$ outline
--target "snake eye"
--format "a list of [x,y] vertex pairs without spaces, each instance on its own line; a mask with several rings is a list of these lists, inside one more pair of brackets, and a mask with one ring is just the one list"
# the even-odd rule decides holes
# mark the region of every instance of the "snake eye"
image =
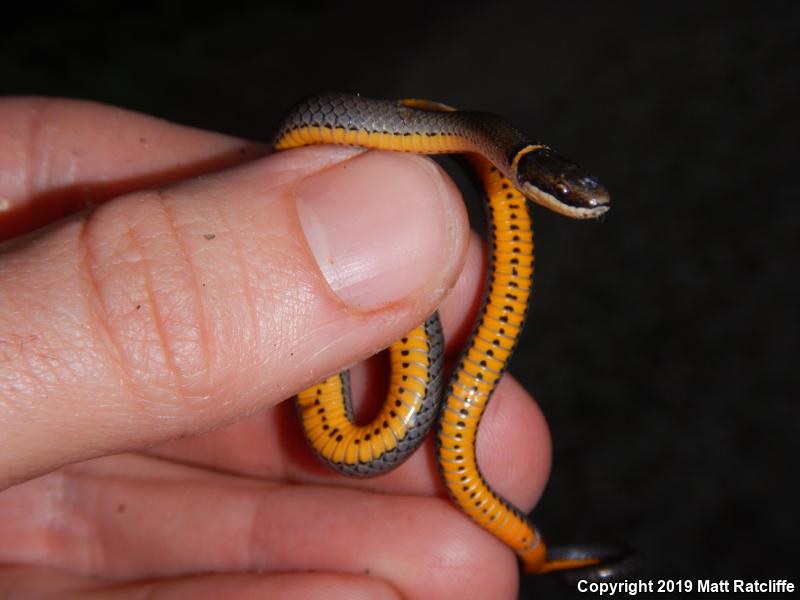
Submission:
[[557,182],[554,187],[555,191],[562,197],[569,195],[571,191],[569,187],[562,182]]

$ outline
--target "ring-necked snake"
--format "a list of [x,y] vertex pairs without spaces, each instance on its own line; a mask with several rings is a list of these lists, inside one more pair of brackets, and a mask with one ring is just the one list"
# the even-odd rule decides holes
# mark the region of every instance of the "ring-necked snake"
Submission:
[[534,143],[507,121],[490,113],[458,111],[446,105],[422,100],[383,101],[342,94],[323,94],[309,98],[295,107],[279,126],[273,145],[276,151],[314,144],[341,144],[386,150],[432,154],[450,153],[465,154],[486,190],[491,255],[482,306],[470,337],[450,377],[441,406],[443,341],[437,313],[389,348],[391,371],[388,395],[378,415],[369,424],[354,424],[350,399],[349,378],[346,372],[329,378],[297,395],[296,402],[306,437],[316,453],[333,468],[352,476],[375,476],[396,467],[419,446],[433,423],[437,423],[436,439],[438,468],[453,500],[478,524],[516,551],[527,572],[538,573],[567,569],[571,577],[603,579],[618,576],[631,568],[626,547],[574,547],[558,550],[546,549],[537,530],[518,509],[493,491],[479,470],[474,451],[479,421],[519,339],[531,293],[534,256],[533,235],[526,199],[575,219],[597,218],[609,209],[608,193],[592,175],[543,144]]

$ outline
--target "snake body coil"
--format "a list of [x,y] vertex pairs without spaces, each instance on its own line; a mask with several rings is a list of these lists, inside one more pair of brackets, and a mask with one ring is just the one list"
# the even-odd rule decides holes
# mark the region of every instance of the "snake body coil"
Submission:
[[531,295],[534,255],[533,234],[526,199],[573,218],[595,218],[609,210],[608,194],[596,179],[543,144],[534,143],[506,120],[488,113],[457,111],[449,106],[423,100],[382,101],[342,94],[324,94],[310,98],[293,109],[280,126],[272,146],[278,150],[323,143],[353,145],[378,149],[431,154],[464,153],[483,184],[487,200],[491,257],[483,303],[476,324],[447,385],[444,401],[439,408],[443,346],[441,330],[436,314],[390,348],[391,377],[387,399],[378,415],[369,424],[357,425],[353,422],[347,373],[333,376],[297,395],[297,406],[307,439],[317,454],[332,467],[351,476],[375,476],[400,464],[420,443],[436,420],[437,456],[441,474],[453,500],[476,522],[514,549],[528,572],[540,573],[566,569],[585,578],[608,578],[618,575],[626,563],[619,548],[584,551],[581,547],[548,552],[538,532],[523,513],[492,490],[478,469],[475,447],[479,421],[519,339]]

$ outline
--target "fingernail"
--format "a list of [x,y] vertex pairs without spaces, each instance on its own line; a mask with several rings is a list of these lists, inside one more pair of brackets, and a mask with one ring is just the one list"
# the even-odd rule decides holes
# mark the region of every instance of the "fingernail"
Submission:
[[452,196],[457,193],[444,179],[435,165],[421,156],[368,152],[307,178],[296,190],[297,208],[301,224],[309,246],[328,285],[344,304],[365,312],[401,300],[436,284],[447,264],[445,253],[450,248],[459,217]]

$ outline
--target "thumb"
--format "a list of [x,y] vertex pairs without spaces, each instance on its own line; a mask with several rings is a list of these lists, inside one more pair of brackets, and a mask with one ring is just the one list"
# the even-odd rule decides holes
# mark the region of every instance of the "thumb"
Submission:
[[172,438],[211,429],[271,405],[392,343],[431,313],[459,273],[467,245],[468,228],[459,193],[433,162],[422,157],[314,146],[276,155],[212,176],[118,198],[94,211],[0,247],[0,472],[0,489],[72,461],[150,446]]

